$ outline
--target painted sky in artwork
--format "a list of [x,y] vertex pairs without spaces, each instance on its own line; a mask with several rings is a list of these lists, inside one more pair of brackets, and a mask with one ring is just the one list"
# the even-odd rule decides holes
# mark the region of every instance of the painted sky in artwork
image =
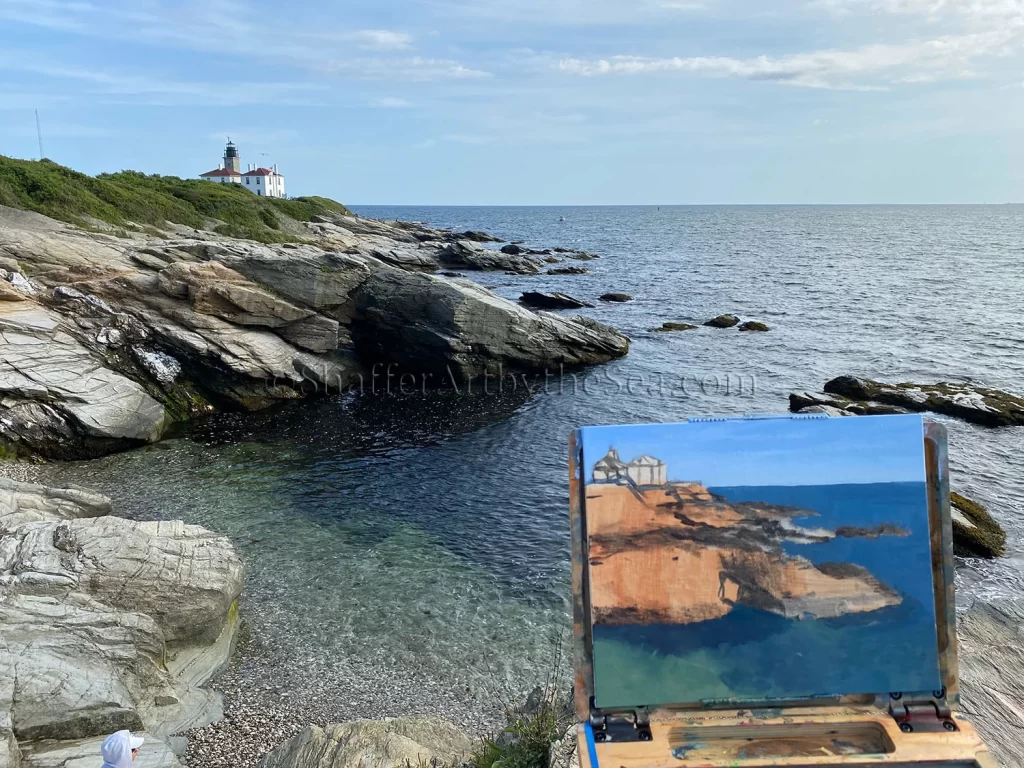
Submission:
[[668,481],[698,481],[707,486],[792,486],[925,481],[922,416],[918,415],[899,415],[828,419],[798,419],[782,418],[619,426],[588,427],[582,428],[585,476],[589,483],[593,464],[615,446],[623,462],[646,453],[666,462]]

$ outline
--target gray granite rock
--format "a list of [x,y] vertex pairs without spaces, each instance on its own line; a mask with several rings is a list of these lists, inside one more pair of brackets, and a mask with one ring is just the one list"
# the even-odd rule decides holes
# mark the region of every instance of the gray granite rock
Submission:
[[460,379],[501,371],[534,370],[599,363],[625,355],[630,341],[615,330],[590,319],[535,312],[496,295],[466,280],[455,281],[388,268],[377,269],[353,295],[359,313],[353,331],[360,356],[365,360],[396,364],[414,375],[431,375],[438,384],[449,376]]
[[0,625],[4,628],[0,654],[0,738],[9,756],[22,751],[24,764],[61,764],[53,754],[62,745],[39,746],[39,740],[76,740],[102,736],[119,729],[149,730],[161,738],[219,715],[219,700],[214,694],[199,689],[226,660],[237,620],[236,602],[241,590],[244,567],[230,542],[203,529],[178,522],[135,522],[109,516],[109,499],[80,489],[56,489],[6,480],[0,486]]
[[401,768],[431,764],[456,765],[472,750],[472,739],[448,721],[432,717],[410,717],[397,719],[352,721],[321,728],[312,725],[266,755],[260,764],[261,768]]

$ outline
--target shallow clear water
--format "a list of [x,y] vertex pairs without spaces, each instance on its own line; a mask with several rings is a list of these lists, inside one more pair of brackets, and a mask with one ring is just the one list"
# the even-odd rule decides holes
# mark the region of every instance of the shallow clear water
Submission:
[[[180,517],[231,536],[241,547],[249,567],[245,613],[292,694],[309,693],[311,673],[340,667],[432,687],[471,709],[496,686],[522,690],[542,678],[569,613],[566,441],[570,429],[586,424],[669,421],[706,413],[785,412],[790,390],[818,390],[827,379],[847,373],[894,381],[972,380],[1016,391],[1024,390],[1024,303],[1019,272],[1024,249],[1024,206],[879,207],[362,208],[362,215],[484,230],[535,245],[583,248],[601,255],[586,275],[517,277],[494,274],[474,276],[510,299],[525,289],[560,290],[591,301],[606,291],[631,293],[635,302],[603,305],[585,312],[624,331],[634,340],[630,354],[559,390],[556,383],[535,395],[344,398],[286,407],[264,415],[219,417],[181,437],[137,452],[45,470],[66,480],[111,493],[122,513],[143,517]],[[1010,531],[1010,556],[994,563],[960,562],[958,603],[1021,591],[1024,542],[1022,428],[988,430],[945,419],[950,431],[953,486],[984,503]],[[701,328],[683,333],[657,334],[645,330],[670,319],[699,323],[724,311],[766,321],[773,331],[763,334]],[[380,689],[392,713],[408,708],[402,695]],[[339,714],[357,698],[336,690]]]

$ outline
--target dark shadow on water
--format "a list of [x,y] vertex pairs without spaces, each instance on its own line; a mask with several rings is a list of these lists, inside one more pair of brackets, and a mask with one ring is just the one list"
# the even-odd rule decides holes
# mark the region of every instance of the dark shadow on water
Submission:
[[514,392],[468,395],[447,390],[411,395],[387,394],[341,395],[289,403],[254,413],[221,413],[182,429],[182,436],[210,446],[215,446],[244,441],[270,444],[285,443],[303,453],[303,461],[325,456],[336,458],[368,456],[388,456],[397,451],[426,446],[509,418],[530,399],[530,393],[524,389]]

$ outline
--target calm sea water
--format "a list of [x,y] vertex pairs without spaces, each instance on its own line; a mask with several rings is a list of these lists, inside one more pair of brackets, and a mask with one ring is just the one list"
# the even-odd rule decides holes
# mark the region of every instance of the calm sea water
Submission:
[[[286,407],[271,413],[217,418],[181,438],[131,453],[46,470],[61,479],[104,489],[125,513],[143,518],[181,517],[233,537],[249,563],[246,614],[269,662],[253,674],[275,676],[274,687],[294,695],[335,696],[338,718],[356,716],[365,697],[331,687],[332,675],[341,668],[383,700],[380,710],[397,715],[415,706],[402,690],[427,686],[472,714],[499,686],[518,691],[540,680],[569,621],[566,441],[569,430],[584,424],[666,421],[707,413],[785,412],[791,390],[817,390],[832,376],[849,373],[896,381],[968,380],[1024,391],[1024,298],[1020,277],[1024,246],[1024,206],[968,207],[363,208],[362,216],[425,221],[438,226],[487,230],[510,240],[587,249],[601,255],[586,275],[513,277],[495,273],[476,277],[502,295],[515,299],[523,289],[558,290],[592,301],[607,290],[633,294],[631,304],[600,304],[586,313],[623,331],[633,339],[631,354],[596,371],[589,387],[542,392],[534,396],[343,399]],[[953,487],[985,503],[1010,532],[1010,557],[994,563],[962,562],[959,571],[959,604],[1022,590],[1024,429],[986,430],[946,419],[950,430]],[[760,334],[705,328],[673,335],[647,331],[667,320],[700,322],[725,311],[765,321],[773,331]],[[374,687],[381,673],[393,684]]]

